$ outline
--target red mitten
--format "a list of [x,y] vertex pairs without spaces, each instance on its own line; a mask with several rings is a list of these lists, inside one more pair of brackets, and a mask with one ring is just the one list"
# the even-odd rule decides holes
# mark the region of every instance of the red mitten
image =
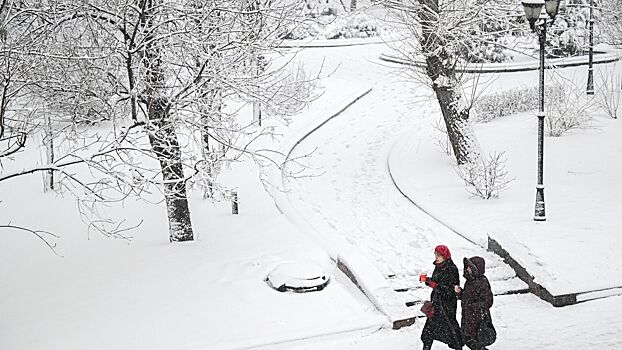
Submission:
[[426,283],[426,284],[434,289],[438,286],[438,283],[430,280],[429,279]]

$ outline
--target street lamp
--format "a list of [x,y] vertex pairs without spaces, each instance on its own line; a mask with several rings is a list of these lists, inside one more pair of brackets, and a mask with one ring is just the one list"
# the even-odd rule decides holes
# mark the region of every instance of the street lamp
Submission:
[[[538,170],[537,177],[536,196],[534,221],[546,221],[545,208],[543,177],[544,143],[544,64],[545,54],[546,32],[548,22],[552,23],[558,12],[560,0],[523,0],[522,4],[531,29],[538,34],[540,50],[539,91],[538,134]],[[543,5],[549,18],[545,16],[541,16],[541,12]]]
[[593,11],[593,0],[590,0],[589,11],[589,52],[588,73],[587,88],[587,92],[586,90],[587,95],[594,95],[593,69],[593,28],[594,24]]

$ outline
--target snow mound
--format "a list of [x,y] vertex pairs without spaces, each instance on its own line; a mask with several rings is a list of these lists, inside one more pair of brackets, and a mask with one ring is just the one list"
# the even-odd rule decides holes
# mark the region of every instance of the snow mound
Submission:
[[271,287],[279,291],[284,292],[289,290],[297,292],[321,291],[329,283],[329,277],[323,269],[319,266],[314,264],[301,262],[288,262],[280,264],[267,275],[266,281]]

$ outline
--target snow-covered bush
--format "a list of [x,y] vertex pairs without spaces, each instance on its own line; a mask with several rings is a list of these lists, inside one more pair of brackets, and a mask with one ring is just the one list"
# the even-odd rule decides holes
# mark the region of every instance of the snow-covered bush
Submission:
[[509,183],[515,179],[510,177],[506,167],[507,158],[505,152],[495,152],[486,158],[482,158],[477,162],[469,162],[463,165],[456,167],[456,173],[465,183],[467,192],[473,197],[478,197],[484,199],[498,198],[500,193],[508,188]]
[[553,25],[549,30],[550,35],[547,36],[546,54],[548,58],[574,56],[583,54],[587,48],[587,39],[588,34],[587,25],[589,18],[589,0],[567,0],[560,5],[559,13]]
[[353,38],[362,38],[379,36],[380,32],[380,29],[375,20],[371,17],[363,13],[359,13],[349,16],[341,15],[336,17],[335,21],[331,22],[325,27],[324,36],[328,39]]
[[352,14],[344,13],[335,16],[331,15],[322,16],[314,19],[301,22],[287,27],[280,35],[281,39],[299,40],[311,38],[324,39],[359,38],[364,38],[378,36],[382,32],[375,19],[364,13],[360,13]]
[[600,80],[601,82],[600,86],[596,89],[598,106],[610,117],[617,120],[617,115],[621,100],[622,90],[622,75],[614,73],[615,69],[615,64],[613,69],[609,69],[604,72],[599,71]]
[[504,62],[512,59],[512,57],[508,55],[504,52],[503,48],[497,44],[491,43],[480,45],[473,47],[463,48],[462,56],[467,62],[472,63],[495,63]]
[[[479,97],[474,101],[472,109],[472,117],[474,121],[483,123],[488,122],[496,118],[536,109],[538,108],[539,91],[538,87],[532,87],[530,88],[517,88],[503,91]],[[545,85],[545,96],[547,103],[562,100],[567,91],[562,84],[556,84]]]
[[585,98],[585,88],[574,85],[570,85],[570,87],[566,89],[566,93],[562,95],[560,99],[551,101],[547,101],[546,107],[545,130],[547,136],[558,137],[572,129],[589,127],[593,117],[587,112],[594,103],[594,99]]
[[487,20],[481,21],[466,21],[463,25],[467,27],[460,40],[455,41],[458,45],[457,49],[460,57],[470,63],[493,63],[511,60],[512,56],[505,51],[506,46],[510,43],[516,41],[511,39],[513,37],[527,34],[527,26],[519,23],[525,19],[523,14],[516,15],[508,14],[503,16],[499,14],[497,9],[482,9],[482,12],[478,15]]

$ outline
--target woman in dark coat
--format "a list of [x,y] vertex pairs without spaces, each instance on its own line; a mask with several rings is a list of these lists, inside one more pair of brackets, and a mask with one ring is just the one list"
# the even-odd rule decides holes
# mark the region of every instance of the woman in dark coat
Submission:
[[459,273],[457,267],[451,259],[451,254],[448,248],[444,245],[440,245],[435,248],[435,266],[433,274],[428,280],[422,277],[421,281],[432,287],[431,298],[435,314],[427,319],[421,335],[424,350],[430,350],[433,342],[435,340],[445,343],[452,349],[462,349],[463,343],[460,329],[456,319],[457,299],[456,295],[454,291],[454,286],[459,283]]
[[495,339],[482,339],[482,333],[478,338],[478,329],[487,323],[491,326],[487,327],[492,329],[492,322],[490,313],[490,309],[493,304],[493,294],[488,280],[485,274],[485,262],[483,258],[475,256],[469,259],[464,258],[464,276],[466,280],[463,290],[458,286],[455,287],[455,291],[461,300],[462,308],[462,319],[461,321],[462,333],[465,344],[472,350],[484,350],[486,345],[490,345]]

